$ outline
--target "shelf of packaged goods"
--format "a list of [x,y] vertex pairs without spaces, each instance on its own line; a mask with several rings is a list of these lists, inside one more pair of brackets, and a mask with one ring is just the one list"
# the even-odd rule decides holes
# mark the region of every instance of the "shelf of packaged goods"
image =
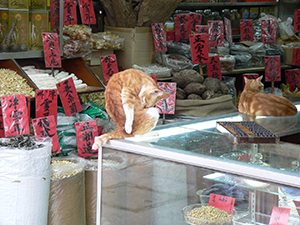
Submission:
[[277,1],[270,1],[266,2],[181,2],[177,8],[178,9],[197,9],[203,7],[243,7],[266,6],[275,6],[279,4],[279,2]]
[[[245,73],[249,73],[264,72],[265,71],[265,67],[251,67],[251,68],[235,69],[231,71],[223,71],[221,72],[223,76],[224,75],[239,74]],[[281,65],[281,69],[288,69],[293,68],[289,65]]]
[[0,60],[5,59],[15,59],[32,58],[40,58],[44,57],[44,55],[43,51],[25,51],[23,52],[1,52],[0,55]]

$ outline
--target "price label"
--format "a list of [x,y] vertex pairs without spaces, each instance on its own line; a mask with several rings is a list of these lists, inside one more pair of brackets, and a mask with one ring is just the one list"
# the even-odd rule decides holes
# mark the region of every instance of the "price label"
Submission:
[[300,48],[294,48],[293,51],[292,65],[300,65]]
[[235,199],[227,196],[215,194],[211,193],[210,195],[209,202],[209,206],[212,206],[219,209],[226,211],[232,214],[233,214],[234,205],[235,203]]
[[92,0],[79,0],[79,7],[81,16],[82,24],[96,24],[96,21],[94,8]]
[[231,43],[233,43],[232,32],[231,22],[228,18],[224,17],[225,27],[226,40]]
[[164,27],[162,23],[154,23],[150,26],[152,27],[152,31],[155,45],[156,51],[157,52],[165,52],[167,51],[167,47],[166,40],[164,33]]
[[176,83],[170,82],[158,82],[157,84],[160,90],[161,90],[170,94],[170,96],[169,98],[160,100],[156,105],[156,108],[158,108],[160,114],[174,114],[175,112],[175,108],[176,90]]
[[208,55],[207,38],[207,34],[203,33],[201,34],[194,34],[190,36],[190,41],[192,56],[192,60],[193,64],[198,64],[207,63],[208,61]]
[[224,46],[224,28],[223,21],[208,21],[208,23],[209,45],[211,47],[215,47]]
[[175,38],[176,42],[183,41],[183,42],[187,42],[189,41],[189,37],[191,33],[190,15],[191,14],[178,14],[174,15],[174,20],[175,34]]
[[294,92],[296,88],[300,89],[300,69],[292,69],[290,70],[285,70],[285,73],[286,83],[289,84],[289,90],[292,92]]
[[191,31],[195,32],[195,30],[197,25],[201,25],[202,21],[202,15],[198,13],[190,12],[190,17]]
[[207,65],[207,69],[208,77],[216,78],[220,80],[221,82],[222,78],[220,64],[219,56],[217,55],[215,56],[213,56],[209,57],[209,59]]
[[273,208],[270,220],[269,225],[287,225],[288,223],[289,216],[290,212],[290,210],[289,208],[275,207],[277,206],[273,207]]
[[261,30],[262,34],[261,35],[261,39],[263,43],[274,43],[276,40],[276,21],[273,19],[266,19],[261,21]]
[[59,46],[58,37],[57,33],[47,33],[43,32],[42,35],[43,45],[44,49],[44,53],[45,63],[47,68],[52,67],[61,67],[61,62],[60,51]]
[[64,26],[73,25],[77,24],[77,13],[76,4],[76,0],[64,0],[64,15],[63,20]]
[[51,23],[51,29],[57,29],[59,28],[60,12],[60,1],[58,0],[50,0],[50,7]]
[[101,63],[104,79],[105,84],[106,86],[108,82],[112,75],[119,72],[117,62],[116,56],[114,53],[113,55],[109,55],[103,56],[100,57]]
[[57,122],[57,90],[55,89],[47,90],[36,90],[36,118],[42,117],[46,117],[52,115],[54,116],[56,124]]
[[253,43],[253,23],[252,19],[243,19],[245,20],[240,20],[240,29],[241,41],[252,41]]
[[280,56],[265,56],[265,81],[268,82],[281,81],[281,71],[280,60]]
[[294,33],[296,33],[300,32],[300,9],[295,9],[294,12],[294,22],[293,20],[294,28]]

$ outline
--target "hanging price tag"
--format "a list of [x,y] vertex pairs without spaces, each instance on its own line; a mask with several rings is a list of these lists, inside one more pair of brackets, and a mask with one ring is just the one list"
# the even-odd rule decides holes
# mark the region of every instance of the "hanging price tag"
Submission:
[[28,110],[26,105],[26,101],[25,94],[21,94],[23,95],[19,95],[5,96],[1,97],[2,113],[4,125],[5,135],[7,137],[15,136],[20,135],[25,135],[30,133],[29,127],[28,114]]
[[276,21],[273,19],[265,19],[261,21],[261,30],[262,34],[261,35],[261,39],[263,43],[274,43],[276,40]]
[[175,31],[173,30],[169,30],[167,31],[166,32],[166,40],[169,41],[175,41]]
[[279,207],[274,206],[272,212],[270,220],[269,225],[287,225],[288,223],[289,216],[290,212],[290,210],[289,208],[285,208]]
[[63,20],[64,26],[73,25],[77,24],[77,13],[76,4],[76,0],[64,0],[64,16]]
[[60,12],[60,1],[58,0],[50,0],[50,13],[51,17],[50,15],[51,21],[51,29],[57,29],[59,28]]
[[224,30],[223,21],[208,21],[208,25],[209,41],[209,46],[211,47],[215,47],[224,46]]
[[92,0],[79,0],[78,3],[79,3],[79,7],[81,16],[82,24],[96,24],[96,21],[94,8]]
[[196,25],[195,29],[195,33],[197,34],[200,33],[204,33],[208,34],[208,29],[209,31],[208,26],[209,25]]
[[3,123],[2,108],[0,105],[0,138],[6,137],[5,136]]
[[183,41],[183,42],[187,42],[189,41],[189,37],[191,33],[190,15],[191,14],[178,14],[174,15],[174,20],[175,34],[175,38],[176,42]]
[[233,214],[234,205],[235,203],[235,199],[227,196],[215,194],[211,193],[209,199],[209,206],[213,206],[214,207],[228,212],[232,214]]
[[294,12],[294,18],[293,22],[294,26],[294,33],[299,33],[300,31],[300,9],[295,9]]
[[60,149],[57,133],[55,120],[53,115],[50,115],[52,116],[36,118],[32,120],[32,123],[34,131],[35,136],[51,137],[52,139],[52,155],[58,154],[61,152]]
[[57,33],[47,33],[43,32],[42,35],[43,42],[44,52],[45,63],[47,68],[52,67],[61,67],[61,62],[60,51],[59,46],[58,37]]
[[241,41],[252,41],[253,43],[253,23],[252,19],[247,19],[243,20],[240,20],[240,29]]
[[157,84],[157,79],[155,74],[153,74],[149,76],[152,77],[155,81]]
[[291,69],[289,70],[285,70],[285,75],[286,83],[289,84],[289,90],[292,92],[294,92],[296,88],[300,89],[300,69]]
[[280,60],[280,56],[265,56],[265,81],[268,82],[281,81],[281,73]]
[[207,39],[207,35],[204,33],[200,34],[194,34],[190,36],[190,43],[191,47],[192,59],[193,64],[198,64],[207,63],[208,61],[208,54]]
[[78,156],[83,157],[94,156],[98,154],[98,150],[94,150],[93,151],[92,146],[94,142],[94,138],[98,135],[97,130],[97,125],[96,120],[91,120],[93,121],[89,121],[79,122],[75,123],[76,135],[77,142]]
[[51,90],[36,90],[36,118],[42,117],[46,117],[52,115],[53,115],[55,120],[55,124],[57,124],[57,90],[53,89],[49,89]]
[[57,88],[59,92],[60,98],[62,102],[63,107],[65,111],[66,116],[70,116],[81,111],[82,109],[78,94],[75,87],[74,83],[73,78],[69,78],[69,79],[63,81],[57,84]]
[[112,75],[119,72],[117,63],[116,56],[114,53],[113,55],[100,56],[102,57],[100,59],[101,61],[102,70],[105,84],[106,86],[108,82]]
[[191,31],[195,32],[196,26],[197,25],[201,25],[202,19],[202,15],[198,13],[190,12],[190,17]]
[[233,43],[232,35],[232,31],[231,22],[228,18],[224,17],[225,27],[226,40],[231,43]]
[[300,48],[294,48],[293,51],[292,65],[300,65]]
[[164,33],[164,27],[162,23],[154,23],[150,26],[152,27],[152,31],[155,45],[156,51],[157,52],[165,52],[167,51],[167,47],[166,40]]
[[166,82],[167,83],[162,82],[158,82],[157,84],[160,90],[161,90],[170,94],[170,96],[169,98],[160,100],[156,105],[156,108],[158,108],[160,114],[174,114],[175,112],[175,108],[176,90],[176,83]]
[[215,56],[213,56],[209,57],[209,59],[207,65],[207,69],[208,77],[216,78],[220,80],[221,82],[222,78],[220,64],[219,56],[217,55]]

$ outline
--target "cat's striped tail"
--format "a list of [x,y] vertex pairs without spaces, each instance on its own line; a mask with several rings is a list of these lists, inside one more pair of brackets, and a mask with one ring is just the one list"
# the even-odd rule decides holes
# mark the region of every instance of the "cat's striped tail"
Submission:
[[121,139],[127,137],[132,137],[135,135],[129,134],[125,134],[124,132],[120,132],[119,130],[116,131],[111,133],[107,133],[102,135],[98,137],[95,137],[94,143],[92,147],[92,149],[96,150],[100,148],[100,146],[101,146],[108,142],[109,140],[114,139]]

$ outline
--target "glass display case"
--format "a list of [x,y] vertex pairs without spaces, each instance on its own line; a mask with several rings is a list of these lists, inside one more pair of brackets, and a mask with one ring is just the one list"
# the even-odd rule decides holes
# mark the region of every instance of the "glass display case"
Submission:
[[[101,195],[98,199],[98,221],[101,217],[102,224],[153,224],[157,225],[180,224],[269,224],[272,211],[275,206],[290,209],[288,224],[300,224],[300,178],[299,174],[300,148],[299,141],[300,125],[299,121],[300,113],[296,116],[290,117],[255,117],[247,116],[237,113],[233,113],[215,117],[200,118],[159,126],[155,130],[144,136],[111,141],[104,145],[100,157],[110,154],[121,157],[122,161],[109,161],[110,164],[121,165],[107,168],[107,161],[99,157],[98,166],[102,172],[98,174],[98,190]],[[199,204],[204,207],[209,204],[210,194],[217,194],[235,198],[233,218],[229,223],[220,221],[208,222],[191,220],[183,214],[184,207]],[[254,121],[277,136],[279,143],[255,143],[249,136],[249,142],[241,143],[234,142],[228,132],[218,129],[218,123],[224,121],[230,122],[249,121]]]

